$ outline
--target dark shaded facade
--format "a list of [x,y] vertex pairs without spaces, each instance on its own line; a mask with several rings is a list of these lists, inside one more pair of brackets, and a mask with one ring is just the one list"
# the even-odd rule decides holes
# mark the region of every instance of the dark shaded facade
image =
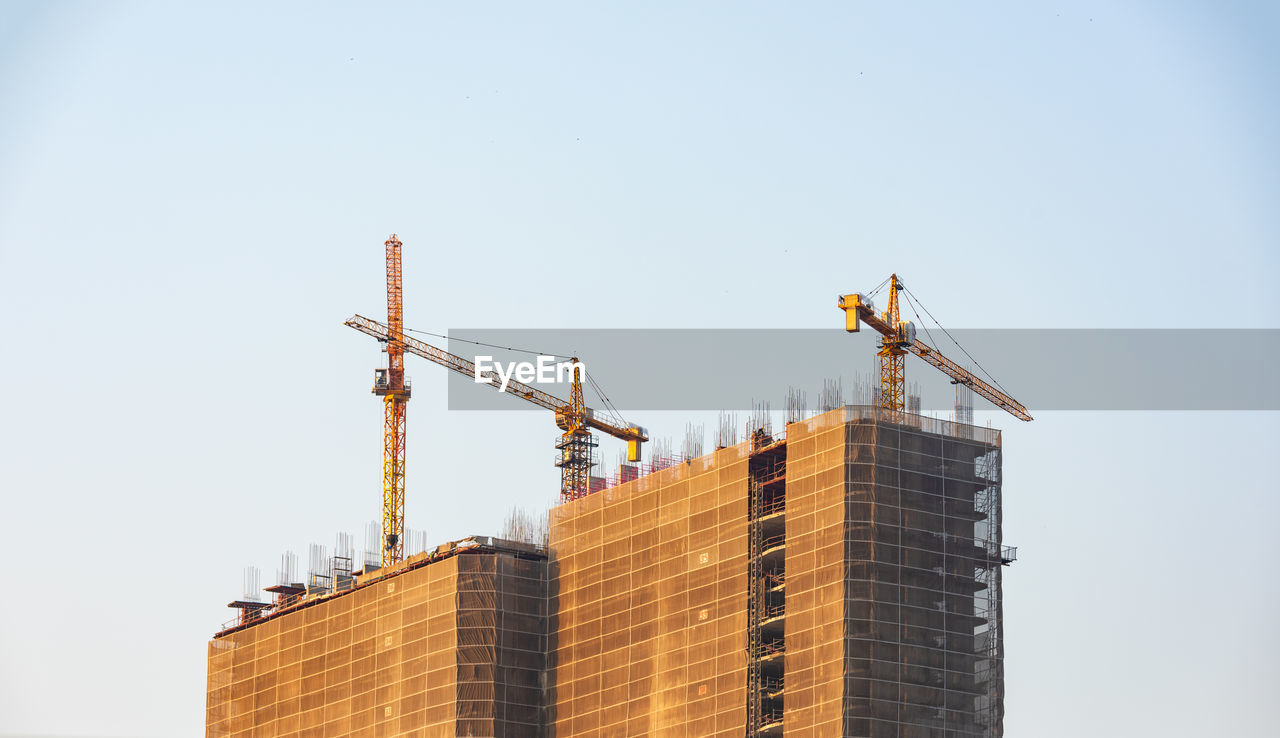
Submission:
[[1000,736],[1003,716],[1003,653],[1001,615],[1001,565],[1012,561],[1013,551],[1002,546],[1000,523],[1000,439],[998,431],[908,415],[893,416],[876,408],[851,407],[788,426],[785,578],[787,583],[784,724],[787,734],[863,736]]

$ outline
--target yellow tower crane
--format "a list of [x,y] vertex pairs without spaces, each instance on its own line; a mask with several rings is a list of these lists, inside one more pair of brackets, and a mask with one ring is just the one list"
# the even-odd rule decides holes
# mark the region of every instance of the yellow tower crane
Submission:
[[387,369],[375,369],[375,381],[372,391],[383,398],[384,406],[382,535],[382,566],[386,567],[402,561],[404,539],[405,467],[407,404],[411,395],[411,388],[404,375],[404,361],[401,250],[402,244],[394,233],[384,243],[386,250],[386,273],[388,328],[388,339],[384,346],[388,361]]
[[889,279],[888,310],[878,314],[868,297],[860,293],[839,296],[837,306],[846,313],[846,332],[858,332],[863,321],[882,335],[878,354],[880,358],[880,376],[879,407],[894,412],[902,412],[905,408],[905,382],[904,359],[906,353],[912,353],[938,368],[952,378],[953,383],[963,384],[1020,420],[1029,421],[1033,418],[1023,405],[1008,395],[944,356],[935,349],[916,338],[915,325],[900,319],[898,293],[906,288],[894,273]]
[[[648,441],[647,431],[639,426],[627,424],[585,406],[582,384],[582,366],[576,357],[572,359],[570,400],[566,401],[530,385],[509,378],[504,392],[554,412],[556,425],[563,433],[556,443],[557,453],[556,466],[562,470],[561,501],[569,501],[588,495],[592,449],[596,446],[591,431],[596,430],[627,442],[627,459],[632,462],[640,462],[643,443]],[[474,362],[419,340],[399,334],[399,342],[391,326],[354,314],[345,324],[388,345],[397,342],[403,351],[419,356],[460,374],[489,380],[489,386],[502,392],[498,375],[491,370],[477,372]]]

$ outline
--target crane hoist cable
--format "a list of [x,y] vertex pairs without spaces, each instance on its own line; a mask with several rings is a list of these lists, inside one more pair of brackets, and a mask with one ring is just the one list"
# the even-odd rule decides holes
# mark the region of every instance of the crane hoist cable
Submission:
[[1002,391],[1007,392],[999,383],[992,374],[983,367],[940,323],[927,309],[919,299],[907,288],[903,285],[904,290],[920,307],[961,351],[992,381],[992,383]]
[[440,334],[418,329],[407,328],[404,330],[412,332],[435,337],[451,341],[457,341],[492,348],[535,355],[542,355],[561,360],[568,360],[572,357],[531,350],[482,342],[444,334]]
[[[573,360],[570,356],[500,345],[417,329],[406,328],[407,331],[435,337],[451,341],[457,341],[475,345],[538,356],[546,356],[563,361]],[[622,413],[612,402],[599,383],[590,372],[586,371],[584,376],[607,410],[619,424],[625,424],[625,417]]]
[[[505,393],[552,411],[557,426],[564,432],[557,444],[557,466],[562,469],[561,501],[570,501],[589,493],[590,481],[589,470],[592,463],[589,450],[596,445],[590,436],[592,430],[602,432],[626,442],[628,460],[635,462],[641,459],[642,444],[649,441],[647,431],[640,426],[623,424],[586,406],[582,398],[581,371],[573,371],[571,399],[567,402],[536,387],[514,379],[507,381]],[[399,342],[404,352],[419,356],[465,376],[491,379],[487,386],[499,390],[494,371],[478,372],[474,361],[450,353],[412,337],[404,336]],[[345,324],[384,343],[394,340],[389,325],[354,314]]]

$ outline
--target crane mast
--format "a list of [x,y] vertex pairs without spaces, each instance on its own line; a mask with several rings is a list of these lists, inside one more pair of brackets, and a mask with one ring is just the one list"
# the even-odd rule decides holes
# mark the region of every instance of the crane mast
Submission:
[[392,566],[403,559],[404,533],[405,477],[407,404],[412,390],[404,378],[404,344],[402,298],[401,243],[393,233],[385,243],[388,326],[388,338],[384,349],[387,355],[387,369],[376,370],[373,393],[383,397],[384,407],[382,532],[382,567]]
[[891,334],[885,334],[881,339],[879,355],[880,377],[879,406],[884,409],[902,411],[905,407],[905,373],[904,358],[906,353],[903,327],[899,317],[899,309],[898,292],[901,288],[896,273],[890,276],[889,305],[885,317],[889,325],[895,328]]
[[586,411],[578,359],[574,356],[572,360],[572,376],[570,398],[567,411],[557,415],[557,424],[564,432],[556,445],[559,455],[555,465],[561,469],[561,501],[565,502],[581,498],[589,493],[589,481],[594,449],[597,445],[586,424]]

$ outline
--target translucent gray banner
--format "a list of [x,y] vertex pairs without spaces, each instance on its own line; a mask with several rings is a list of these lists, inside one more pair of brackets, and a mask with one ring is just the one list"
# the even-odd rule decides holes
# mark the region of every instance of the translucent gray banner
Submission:
[[[559,356],[576,356],[619,410],[750,410],[754,403],[768,402],[774,410],[782,410],[790,387],[807,393],[809,407],[815,407],[825,380],[841,380],[845,402],[872,401],[864,395],[878,382],[877,333],[867,330],[851,335],[839,329],[574,329],[453,329],[445,349],[467,358],[487,356],[504,363],[537,361],[534,354],[475,345],[472,341]],[[941,331],[916,336],[941,353],[990,382],[984,369],[1031,412],[1055,410],[1279,410],[1280,394],[1275,375],[1280,362],[1280,329],[1199,330],[1154,329],[1048,329],[1044,330],[951,330],[951,335],[968,354]],[[910,354],[905,358],[907,383],[921,396],[921,411],[950,411],[957,397],[949,376]],[[447,389],[450,410],[535,409],[532,405],[451,372]],[[568,399],[568,384],[530,381],[541,390]],[[420,359],[409,357],[410,374],[440,370]],[[589,389],[586,404],[598,408],[603,402]],[[975,410],[992,409],[984,399],[974,398]]]

